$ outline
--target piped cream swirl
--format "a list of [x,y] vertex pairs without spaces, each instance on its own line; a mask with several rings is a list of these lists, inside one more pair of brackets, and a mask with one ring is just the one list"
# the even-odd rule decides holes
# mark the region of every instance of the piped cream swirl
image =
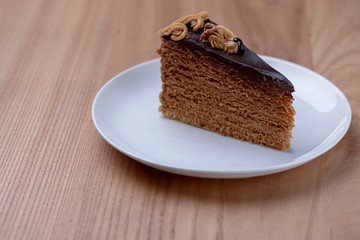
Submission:
[[171,35],[171,39],[175,41],[179,41],[183,39],[188,37],[188,30],[186,26],[186,24],[190,24],[190,25],[195,32],[202,28],[204,25],[204,21],[208,19],[209,19],[208,14],[206,11],[202,11],[197,14],[187,15],[183,17],[178,19],[168,26],[163,28],[159,30],[159,34],[166,36],[167,36]]
[[235,42],[234,40],[235,36],[234,33],[227,28],[221,25],[216,25],[211,23],[207,23],[204,28],[204,31],[201,36],[201,40],[204,42],[210,42],[211,46],[229,53],[237,53],[240,42]]

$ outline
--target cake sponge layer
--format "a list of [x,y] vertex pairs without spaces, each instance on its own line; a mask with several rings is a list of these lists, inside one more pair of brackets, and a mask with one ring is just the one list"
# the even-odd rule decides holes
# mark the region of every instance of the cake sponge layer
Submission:
[[170,40],[162,39],[162,44],[159,51],[161,58],[161,65],[162,91],[160,95],[161,105],[159,109],[165,116],[191,125],[243,140],[280,149],[286,149],[290,147],[291,132],[294,126],[294,117],[295,112],[292,106],[293,98],[289,91],[270,85],[265,82],[248,80],[242,69],[235,69],[224,64],[211,57]]

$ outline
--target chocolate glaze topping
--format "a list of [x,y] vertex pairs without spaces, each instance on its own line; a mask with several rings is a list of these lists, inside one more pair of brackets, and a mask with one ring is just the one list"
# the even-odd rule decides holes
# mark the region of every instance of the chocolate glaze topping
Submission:
[[[185,38],[178,43],[183,44],[191,49],[201,51],[225,64],[230,67],[237,69],[242,69],[242,71],[246,77],[248,79],[255,82],[260,81],[264,81],[269,84],[275,86],[279,87],[290,92],[294,92],[294,87],[292,83],[283,75],[270,66],[265,62],[255,53],[249,49],[244,45],[244,52],[238,51],[238,53],[228,53],[216,48],[212,48],[210,43],[200,41],[200,37],[205,28],[203,28],[195,32],[194,32],[189,25],[188,28],[189,38]],[[205,23],[210,22],[216,24],[208,19]],[[169,39],[167,36],[165,39]]]

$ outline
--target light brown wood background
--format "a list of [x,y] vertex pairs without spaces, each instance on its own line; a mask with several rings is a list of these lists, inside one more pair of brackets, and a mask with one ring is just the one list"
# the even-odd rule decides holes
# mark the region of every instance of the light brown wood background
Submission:
[[[234,1],[102,0],[0,0],[0,239],[360,239],[360,4],[358,0],[260,0]],[[142,165],[120,153],[104,141],[94,127],[91,117],[91,104],[98,90],[113,76],[131,66],[157,57],[155,50],[159,45],[158,29],[166,25],[176,18],[207,9],[212,19],[227,26],[240,35],[247,45],[259,53],[286,59],[308,67],[323,75],[338,86],[348,96],[353,112],[352,124],[344,139],[326,154],[298,168],[281,173],[257,178],[225,180],[193,178],[166,173]]]

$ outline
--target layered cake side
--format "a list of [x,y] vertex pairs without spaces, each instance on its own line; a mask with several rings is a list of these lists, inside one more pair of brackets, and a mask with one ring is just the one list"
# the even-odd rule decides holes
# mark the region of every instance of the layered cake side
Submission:
[[228,29],[209,20],[206,11],[195,15],[189,15],[179,19],[166,28],[162,29],[161,45],[159,52],[161,59],[161,68],[162,90],[160,97],[161,105],[159,109],[166,117],[235,138],[279,149],[286,149],[290,147],[291,132],[294,126],[294,116],[295,112],[292,105],[293,99],[292,94],[294,87],[286,77],[272,68],[253,52],[249,49]]

